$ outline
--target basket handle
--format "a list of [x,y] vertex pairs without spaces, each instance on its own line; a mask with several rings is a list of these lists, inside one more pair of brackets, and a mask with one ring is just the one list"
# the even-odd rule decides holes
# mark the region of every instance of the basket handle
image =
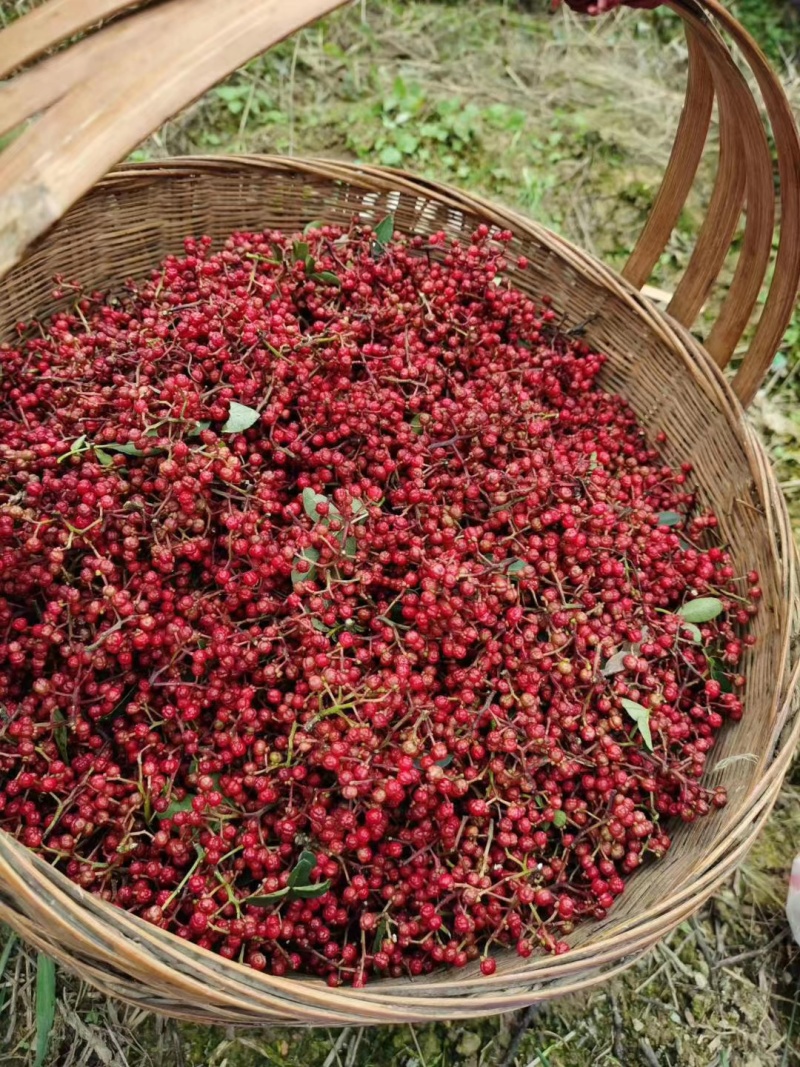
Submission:
[[[0,135],[38,116],[0,155],[0,278],[20,260],[32,243],[66,212],[95,182],[163,122],[249,59],[348,0],[164,0],[154,6],[147,0],[50,0],[0,33],[0,78],[24,68],[0,86]],[[623,273],[637,289],[645,283],[663,252],[694,180],[707,135],[715,96],[719,105],[720,159],[708,214],[689,263],[668,310],[687,329],[694,323],[729,251],[743,208],[747,208],[742,246],[731,288],[705,344],[719,366],[726,366],[749,321],[769,267],[775,229],[775,193],[771,153],[757,104],[717,27],[728,34],[756,77],[777,151],[780,187],[779,238],[769,290],[748,351],[732,384],[743,404],[749,404],[767,371],[791,316],[800,280],[800,141],[789,104],[768,62],[751,37],[717,0],[666,0],[687,26],[689,73],[685,104],[665,177],[648,220]],[[88,30],[88,35],[64,51],[46,55],[59,42]]]

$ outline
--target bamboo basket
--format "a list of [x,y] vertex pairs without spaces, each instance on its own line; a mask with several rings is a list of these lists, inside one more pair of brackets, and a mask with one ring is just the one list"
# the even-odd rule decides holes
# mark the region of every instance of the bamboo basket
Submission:
[[[56,310],[50,291],[56,271],[98,289],[144,273],[190,234],[210,234],[217,242],[236,228],[299,228],[314,219],[348,224],[355,214],[373,223],[392,210],[403,232],[468,234],[479,220],[514,231],[512,250],[530,261],[513,281],[535,297],[547,292],[568,329],[582,324],[587,341],[610,355],[602,383],[626,396],[649,432],[666,431],[670,462],[692,461],[702,501],[713,508],[740,570],[760,569],[765,599],[753,627],[759,641],[742,668],[748,678],[745,718],[721,735],[706,779],[726,786],[731,799],[724,811],[678,830],[666,859],[640,870],[606,919],[579,927],[563,957],[501,955],[496,975],[484,978],[474,966],[415,980],[377,980],[363,989],[330,989],[319,980],[267,976],[198,948],[86,893],[5,834],[0,833],[0,918],[40,950],[106,993],[180,1019],[237,1024],[373,1024],[465,1018],[500,1012],[592,987],[625,968],[702,904],[741,861],[769,815],[800,734],[796,685],[799,628],[796,559],[786,510],[762,446],[743,415],[776,352],[793,307],[800,275],[800,144],[787,101],[758,46],[716,0],[668,0],[685,24],[688,46],[688,84],[684,109],[661,191],[622,276],[529,219],[449,187],[392,169],[323,161],[262,157],[176,159],[107,171],[162,122],[237,66],[344,1],[331,0],[165,0],[156,4],[118,0],[50,0],[0,35],[0,135],[32,115],[37,119],[0,157],[0,335],[8,337],[15,322]],[[720,150],[714,191],[696,247],[665,315],[640,294],[678,218],[703,152],[715,98],[718,109]],[[745,205],[746,219],[738,264],[727,296],[703,346],[688,332],[719,273]],[[747,355],[729,386],[722,373],[754,310],[770,261],[777,213],[779,238],[770,288]],[[762,98],[756,102],[739,67],[749,65]],[[762,113],[762,103],[778,158],[777,183]],[[53,46],[83,32],[79,43],[55,52]],[[735,62],[721,32],[739,53]]]

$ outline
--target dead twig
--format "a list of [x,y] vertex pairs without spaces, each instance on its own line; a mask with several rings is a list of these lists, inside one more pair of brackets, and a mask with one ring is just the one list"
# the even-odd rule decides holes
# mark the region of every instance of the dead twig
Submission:
[[536,1016],[540,1014],[542,1010],[542,1005],[533,1004],[526,1009],[522,1015],[519,1023],[514,1033],[510,1044],[503,1059],[497,1067],[513,1067],[522,1041]]
[[641,1038],[639,1042],[639,1046],[641,1050],[644,1061],[649,1067],[661,1067],[660,1062],[655,1052],[649,1042],[646,1038]]

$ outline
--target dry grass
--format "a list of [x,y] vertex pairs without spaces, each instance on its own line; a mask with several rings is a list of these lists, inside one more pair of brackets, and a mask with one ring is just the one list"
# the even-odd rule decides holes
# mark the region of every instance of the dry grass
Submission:
[[[380,157],[382,147],[400,145],[401,162],[409,168],[444,176],[530,211],[598,254],[623,255],[658,186],[682,104],[686,49],[677,39],[663,46],[650,19],[612,23],[579,22],[565,13],[548,20],[534,19],[497,2],[444,8],[436,4],[370,5],[363,23],[352,9],[338,14],[235,76],[221,92],[216,90],[158,133],[145,147],[147,154],[160,155],[215,149],[319,153],[335,157]],[[418,148],[403,149],[402,134],[435,125],[430,155],[422,160]],[[391,104],[398,81],[406,88],[410,117],[403,121]],[[695,229],[708,187],[707,179],[685,219],[687,233]],[[439,107],[459,104],[459,124],[439,115]],[[681,261],[686,250],[679,239],[672,254]]]
[[[446,4],[413,0],[367,0],[348,9],[234,76],[145,143],[139,156],[215,150],[276,151],[392,159],[519,207],[618,265],[622,262],[655,194],[681,106],[687,55],[669,14],[634,14],[600,23],[581,23],[562,13],[552,19],[511,2]],[[663,1067],[787,1067],[800,1061],[800,949],[790,943],[782,912],[788,866],[800,846],[800,773],[794,773],[763,836],[740,871],[708,907],[627,974],[599,992],[564,1001],[556,1009],[467,1024],[381,1030],[232,1032],[179,1025],[107,1000],[65,975],[60,976],[53,1034],[43,1067],[249,1067],[278,1064],[312,1067],[513,1067],[568,1067],[657,1064]],[[800,326],[796,324],[753,415],[770,441],[789,498],[800,520],[800,416],[796,416],[800,373]],[[0,977],[0,1063],[9,1067],[33,1067],[36,1035],[35,956],[14,942]],[[712,158],[658,268],[654,283],[668,289],[686,264],[710,189]],[[760,0],[746,0],[774,53],[791,51],[792,38]],[[800,107],[800,77],[789,54],[785,54],[785,82]],[[0,0],[0,23],[24,6],[24,0]]]

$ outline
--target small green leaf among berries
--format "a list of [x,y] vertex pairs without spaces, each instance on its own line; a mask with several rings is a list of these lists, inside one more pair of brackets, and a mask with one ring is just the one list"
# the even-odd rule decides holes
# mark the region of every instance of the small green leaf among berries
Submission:
[[679,608],[677,613],[688,623],[696,624],[711,621],[723,612],[724,608],[722,601],[715,597],[704,597],[688,601]]
[[650,726],[650,711],[638,702],[625,698],[620,701],[624,709],[637,725],[643,741],[649,750],[653,752],[653,744]]
[[385,253],[386,249],[394,234],[394,230],[395,222],[393,214],[389,214],[382,219],[375,227],[375,241],[373,247],[373,258],[378,259]]
[[266,894],[258,894],[247,899],[247,903],[259,906],[268,906],[281,900],[304,899],[315,899],[325,894],[330,888],[330,880],[314,883],[310,881],[311,872],[317,864],[316,856],[308,850],[303,850],[300,855],[295,866],[291,872],[286,886]]
[[225,434],[232,434],[244,432],[256,423],[260,417],[258,411],[248,406],[232,401],[230,407],[228,418],[222,427],[221,432]]

